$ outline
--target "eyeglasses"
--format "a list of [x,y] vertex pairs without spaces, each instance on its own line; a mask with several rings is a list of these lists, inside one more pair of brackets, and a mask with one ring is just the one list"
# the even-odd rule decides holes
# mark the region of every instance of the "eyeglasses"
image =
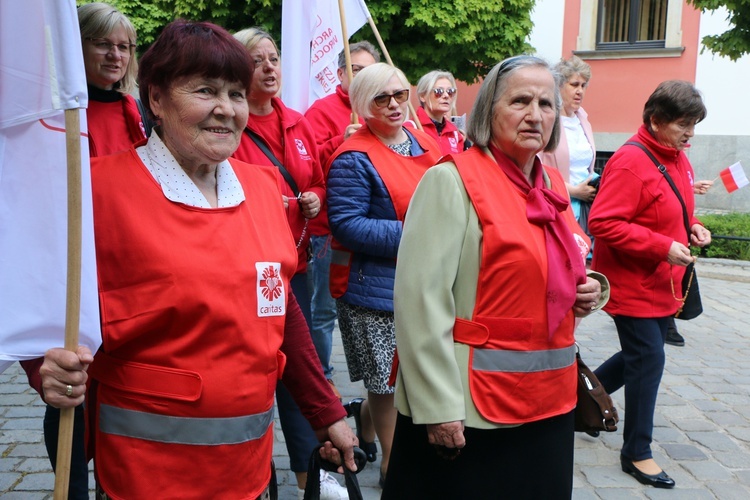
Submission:
[[432,91],[437,98],[441,97],[445,92],[449,97],[453,97],[456,93],[458,89],[451,87],[449,88],[434,88]]
[[376,106],[381,108],[389,105],[392,98],[399,104],[405,102],[409,97],[409,89],[404,89],[396,92],[392,94],[381,94],[372,99]]
[[91,42],[96,52],[104,55],[109,53],[116,47],[118,52],[122,55],[131,55],[131,51],[135,48],[136,45],[132,43],[114,43],[104,38],[86,38],[86,40]]

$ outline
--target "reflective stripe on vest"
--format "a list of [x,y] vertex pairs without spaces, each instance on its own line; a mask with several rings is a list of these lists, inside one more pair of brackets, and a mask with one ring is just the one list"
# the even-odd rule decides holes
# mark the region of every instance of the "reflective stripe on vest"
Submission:
[[565,348],[549,350],[529,351],[515,351],[475,348],[473,352],[473,359],[472,368],[476,370],[498,372],[506,372],[527,373],[566,368],[575,363],[575,345]]
[[100,407],[100,432],[128,437],[173,444],[209,445],[237,444],[261,438],[265,435],[273,419],[274,412],[273,408],[259,414],[225,418],[194,418],[170,416],[130,410],[103,404]]

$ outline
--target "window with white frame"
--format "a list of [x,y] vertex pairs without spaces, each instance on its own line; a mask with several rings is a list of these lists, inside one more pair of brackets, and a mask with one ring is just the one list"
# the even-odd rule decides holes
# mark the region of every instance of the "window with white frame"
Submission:
[[679,55],[683,51],[682,42],[681,19],[684,0],[581,0],[579,34],[577,41],[576,53],[584,57],[593,58],[626,57],[658,57]]

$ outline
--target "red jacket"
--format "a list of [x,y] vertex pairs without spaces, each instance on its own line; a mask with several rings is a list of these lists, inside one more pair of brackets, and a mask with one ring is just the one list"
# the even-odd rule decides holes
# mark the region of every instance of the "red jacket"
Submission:
[[[272,98],[272,104],[275,113],[279,114],[283,130],[282,142],[285,148],[283,157],[277,159],[284,165],[296,182],[300,192],[312,191],[319,197],[321,204],[325,203],[325,185],[322,169],[318,159],[318,154],[315,136],[309,122],[299,113],[285,106],[279,98]],[[300,243],[298,247],[298,260],[297,273],[306,271],[307,248],[311,232],[309,228],[305,229],[305,219],[290,187],[279,173],[278,178],[279,187],[284,195],[290,197],[287,216],[296,243]],[[239,147],[232,157],[252,164],[273,166],[273,162],[262,152],[248,135],[244,133]],[[262,137],[275,132],[259,128],[251,116],[246,127]]]
[[[548,332],[546,290],[548,268],[544,229],[528,221],[526,214],[526,196],[522,195],[487,153],[476,147],[448,159],[455,163],[482,226],[482,252],[476,301],[472,320],[457,319],[454,328],[454,340],[471,346],[469,381],[472,399],[480,413],[489,420],[496,423],[515,424],[535,421],[570,412],[576,405],[576,371],[574,337],[574,315],[571,308],[552,337]],[[569,207],[562,215],[581,246],[588,242]],[[568,191],[559,173],[550,168],[545,168],[554,191],[563,195]],[[589,247],[582,248],[581,260],[587,252]]]
[[89,141],[89,151],[90,157],[104,156],[129,149],[135,143],[145,138],[141,117],[134,98],[129,95],[122,95],[122,99],[112,102],[107,102],[90,99],[87,111],[87,121]]
[[442,154],[456,154],[464,151],[464,138],[455,125],[449,120],[445,120],[445,125],[441,133],[439,133],[435,124],[424,109],[420,107],[417,110],[417,117],[422,125],[424,132],[433,137],[440,147]]
[[[319,99],[314,102],[305,114],[312,127],[316,137],[320,162],[320,166],[325,166],[333,153],[344,141],[344,131],[351,122],[351,105],[348,96],[339,84],[334,93]],[[311,221],[309,226],[313,235],[326,235],[330,233],[327,216],[327,204],[325,204],[317,217]],[[359,123],[365,124],[360,116]]]
[[[665,178],[642,150],[634,146],[622,146],[612,157],[605,167],[598,192],[589,215],[589,228],[595,240],[592,268],[606,275],[611,285],[610,300],[604,309],[611,314],[646,318],[665,317],[675,313],[679,304],[673,296],[671,283],[675,284],[674,293],[681,297],[681,282],[685,267],[669,265],[667,257],[672,241],[688,244],[681,205]],[[694,217],[693,170],[684,152],[659,144],[643,125],[630,140],[642,143],[667,167],[667,171],[680,191],[687,208],[691,226],[700,222]]]

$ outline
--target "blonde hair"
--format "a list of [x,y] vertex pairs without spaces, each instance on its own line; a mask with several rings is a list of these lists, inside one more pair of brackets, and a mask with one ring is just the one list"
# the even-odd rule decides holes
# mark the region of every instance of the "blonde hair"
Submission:
[[279,48],[271,35],[264,30],[258,27],[250,27],[237,32],[232,36],[243,44],[248,51],[251,51],[261,40],[266,39],[272,43],[277,53],[280,54]]
[[[452,87],[456,88],[456,82],[454,77],[450,72],[438,70],[433,70],[422,76],[418,82],[417,87],[417,93],[420,98],[426,98],[427,94],[432,91],[438,80],[443,79],[447,79]],[[457,94],[454,94],[454,99],[455,97]]]
[[410,89],[410,85],[405,75],[400,69],[385,63],[376,63],[362,69],[353,80],[349,88],[349,95],[352,111],[356,113],[365,119],[374,117],[371,111],[372,100],[380,94],[393,76],[397,76],[404,89]]
[[[110,5],[98,2],[82,5],[77,9],[81,39],[104,38],[108,37],[116,28],[121,27],[125,29],[130,43],[136,44],[137,38],[136,31],[130,20],[122,13]],[[136,87],[138,65],[134,51],[130,57],[123,78],[114,85],[114,89],[124,94],[129,94]]]

